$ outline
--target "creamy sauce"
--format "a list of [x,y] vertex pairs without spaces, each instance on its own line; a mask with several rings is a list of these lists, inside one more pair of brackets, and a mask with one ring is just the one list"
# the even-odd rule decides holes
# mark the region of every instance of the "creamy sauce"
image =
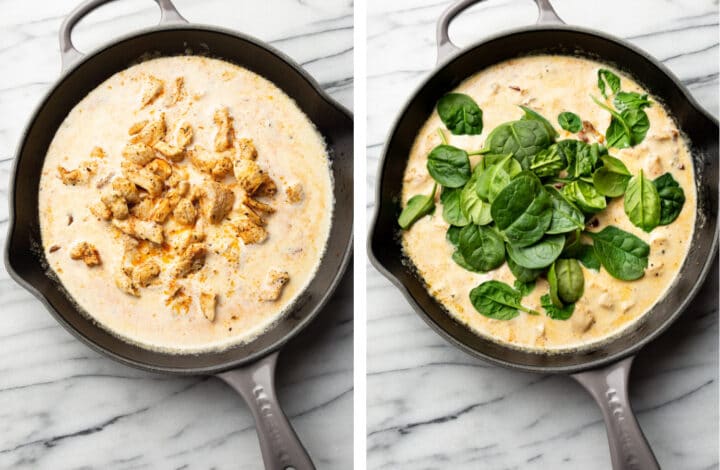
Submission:
[[[644,276],[637,281],[627,282],[615,279],[603,269],[599,272],[583,268],[585,279],[585,295],[577,302],[573,316],[567,321],[552,320],[543,313],[537,316],[522,313],[510,321],[494,320],[479,314],[468,299],[470,290],[486,280],[495,279],[512,285],[515,279],[506,264],[491,272],[480,274],[469,272],[452,261],[453,246],[444,238],[449,225],[442,219],[442,205],[437,191],[435,214],[421,219],[403,234],[404,249],[432,294],[452,316],[478,334],[518,348],[540,352],[548,352],[589,347],[618,334],[629,327],[662,298],[674,280],[686,256],[696,218],[696,195],[691,154],[675,124],[662,104],[653,99],[653,105],[646,110],[651,126],[644,141],[635,147],[619,150],[610,148],[610,154],[621,159],[633,175],[643,168],[648,178],[653,179],[669,171],[684,190],[686,201],[678,218],[670,225],[657,227],[649,234],[632,225],[623,210],[623,197],[614,199],[597,217],[599,224],[593,231],[612,225],[638,236],[650,245],[649,264]],[[482,148],[487,134],[501,123],[522,117],[521,104],[533,108],[552,122],[560,134],[558,140],[578,137],[559,128],[555,119],[562,111],[572,111],[591,123],[603,135],[611,116],[591,101],[589,94],[600,96],[597,87],[597,70],[608,66],[589,60],[566,56],[536,56],[506,61],[473,75],[454,90],[472,96],[483,111],[484,130],[479,136],[456,136],[446,132],[450,144],[470,151]],[[426,169],[427,154],[441,142],[436,130],[445,126],[434,111],[421,130],[413,145],[405,172],[402,197],[403,205],[415,194],[429,194],[434,184]],[[548,292],[547,282],[540,277],[533,292],[522,300],[524,305],[541,312],[540,296]],[[622,90],[648,93],[629,77],[615,71],[622,78]],[[481,157],[470,157],[473,167]]]
[[[322,137],[294,101],[272,83],[257,74],[223,61],[195,56],[151,59],[115,74],[76,105],[58,129],[46,157],[41,178],[39,204],[43,246],[50,266],[74,301],[102,326],[127,341],[152,349],[183,353],[225,348],[258,337],[286,312],[312,279],[324,254],[333,210],[332,182],[327,152]],[[203,268],[178,282],[189,300],[182,308],[167,303],[172,261],[168,256],[157,280],[141,290],[140,297],[129,295],[115,286],[114,276],[123,258],[123,234],[91,213],[88,207],[99,199],[100,190],[96,186],[105,175],[121,175],[122,151],[128,141],[128,129],[136,122],[155,118],[164,111],[170,134],[172,124],[184,120],[192,124],[195,136],[189,147],[201,146],[212,150],[216,131],[213,113],[223,106],[229,110],[237,138],[251,138],[257,150],[257,162],[277,184],[277,194],[268,201],[276,210],[266,217],[267,239],[261,243],[245,244],[236,236],[230,236],[222,224],[205,224],[207,255]],[[97,161],[98,169],[88,184],[65,185],[58,176],[58,165],[70,170],[89,160]],[[290,277],[277,301],[261,301],[258,295],[271,269],[286,271]],[[103,264],[90,267],[68,255],[79,241],[87,241],[97,248]],[[148,75],[165,82],[165,90],[150,106],[142,106],[141,99],[146,91]],[[214,319],[210,322],[200,310],[200,292],[210,291],[218,295]],[[177,77],[184,77],[185,98],[172,103],[172,84]],[[192,184],[208,179],[185,160],[177,165],[185,168]],[[302,201],[292,203],[286,193],[287,187],[302,187]],[[103,159],[88,157],[97,145],[107,154]],[[233,186],[236,195],[231,217],[242,199],[242,191]],[[233,172],[221,182],[232,185]]]

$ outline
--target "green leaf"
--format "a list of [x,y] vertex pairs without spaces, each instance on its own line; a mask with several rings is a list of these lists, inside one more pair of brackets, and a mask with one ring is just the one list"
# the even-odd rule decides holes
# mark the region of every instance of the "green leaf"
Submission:
[[657,188],[653,182],[645,177],[641,169],[639,173],[629,181],[624,200],[624,209],[630,221],[636,226],[647,232],[649,232],[659,224],[661,209],[660,199]]
[[642,95],[635,92],[627,92],[621,91],[616,94],[613,102],[616,109],[623,111],[630,108],[641,109],[648,107],[653,103],[648,98],[647,94]]
[[574,230],[581,230],[585,228],[584,216],[582,212],[565,198],[558,190],[551,186],[545,186],[546,190],[551,197],[553,208],[551,223],[546,231],[547,234],[557,234],[570,232]]
[[646,113],[640,108],[627,108],[620,112],[613,109],[598,100],[594,97],[592,97],[596,104],[609,112],[612,116],[611,121],[606,131],[606,139],[608,147],[621,148],[633,147],[643,141],[650,126],[649,119]]
[[418,220],[424,216],[431,213],[435,207],[434,198],[436,190],[436,185],[434,185],[430,196],[420,195],[416,195],[410,198],[406,206],[402,211],[398,219],[398,223],[402,229],[406,230]]
[[450,226],[447,231],[446,234],[446,240],[452,244],[453,246],[457,247],[459,242],[459,235],[461,228],[461,227],[454,226]]
[[642,277],[647,266],[650,247],[643,241],[637,237],[614,226],[609,226],[598,232],[589,232],[588,235],[593,239],[595,252],[603,267],[615,278],[628,281],[635,280]]
[[563,304],[568,304],[577,302],[582,297],[584,290],[584,275],[582,270],[578,261],[574,259],[565,259],[561,258],[554,262],[552,268],[557,279],[557,293],[559,298]]
[[470,291],[470,300],[476,310],[484,316],[498,320],[509,320],[519,315],[519,309],[530,314],[538,314],[534,310],[528,309],[521,304],[521,294],[508,285],[499,281],[491,280],[482,283]]
[[438,101],[437,110],[441,120],[452,134],[459,135],[476,135],[482,133],[483,124],[482,119],[483,113],[475,101],[468,95],[457,93],[450,93],[445,95]]
[[604,196],[613,197],[618,197],[624,194],[628,183],[632,175],[622,161],[609,155],[601,157],[604,166],[597,169],[593,174],[593,183],[598,193]]
[[491,211],[491,204],[481,199],[477,192],[475,184],[468,183],[462,190],[460,196],[460,206],[466,218],[476,225],[486,225],[492,222]]
[[573,258],[579,260],[586,268],[599,271],[601,264],[596,254],[592,245],[582,243],[578,236],[573,243],[566,245],[560,256],[562,258]]
[[508,154],[503,158],[497,162],[486,167],[484,171],[478,177],[476,188],[478,195],[483,199],[487,201],[492,202],[500,191],[510,182],[510,180],[522,171],[520,164]]
[[450,188],[458,188],[463,186],[470,179],[471,173],[471,169],[468,154],[463,150],[449,145],[441,144],[434,148],[428,155],[427,168],[430,174],[436,182],[443,186]]
[[550,135],[543,124],[535,120],[520,120],[505,123],[498,126],[487,137],[485,150],[490,153],[499,154],[512,154],[514,158],[520,162],[523,169],[529,168],[531,157],[550,145],[551,141]]
[[561,128],[569,132],[576,133],[580,131],[583,127],[581,118],[577,114],[570,112],[566,112],[559,113],[558,118],[558,122]]
[[585,213],[592,214],[600,211],[606,208],[607,204],[606,198],[598,192],[593,185],[581,180],[577,180],[565,185],[563,188],[562,193],[568,201],[574,204]]
[[567,162],[563,154],[558,149],[558,145],[554,144],[532,157],[529,169],[541,178],[545,177],[556,176],[567,167]]
[[504,263],[505,259],[505,253],[504,242],[498,233],[494,230],[488,227],[471,224],[461,228],[458,240],[458,250],[469,266],[478,271],[485,272],[495,269]]
[[549,294],[551,301],[555,306],[562,307],[563,303],[559,296],[558,291],[558,281],[555,269],[555,262],[550,267],[547,274],[547,279],[549,286]]
[[538,269],[532,269],[526,268],[517,264],[508,256],[506,260],[507,260],[508,266],[510,270],[515,277],[516,278],[516,282],[527,283],[535,281],[544,271],[544,268]]
[[620,78],[615,74],[609,70],[605,69],[598,69],[598,87],[603,96],[607,98],[608,94],[606,88],[606,84],[610,90],[610,94],[614,94],[619,92],[621,85]]
[[658,192],[661,207],[659,225],[667,225],[673,222],[679,216],[685,201],[684,191],[670,173],[666,173],[654,180],[654,184]]
[[524,247],[520,247],[510,244],[506,246],[508,256],[518,265],[530,269],[537,269],[544,268],[552,264],[559,256],[563,249],[565,240],[565,236],[561,234],[557,235],[551,235],[544,238],[536,244]]
[[491,213],[497,227],[502,231],[509,242],[519,247],[531,245],[541,238],[549,226],[552,218],[552,201],[549,194],[545,190],[540,181],[532,172],[526,171],[517,175],[497,196],[491,205]]
[[521,297],[525,297],[531,293],[535,289],[536,285],[535,281],[526,282],[522,282],[516,279],[513,288],[520,293]]
[[573,315],[575,304],[570,304],[563,307],[557,307],[552,303],[550,295],[546,294],[541,297],[541,305],[544,309],[548,317],[555,320],[567,320]]
[[455,250],[452,255],[452,260],[461,267],[469,271],[474,272],[481,272],[476,269],[468,263],[462,255],[459,250]]
[[550,122],[544,117],[534,110],[526,106],[520,105],[520,108],[524,111],[524,115],[521,120],[534,120],[542,124],[545,128],[547,132],[551,139],[557,138],[558,134]]
[[464,226],[470,222],[461,209],[460,204],[460,194],[462,190],[458,188],[444,188],[441,193],[440,199],[443,205],[443,218],[448,224],[458,226]]

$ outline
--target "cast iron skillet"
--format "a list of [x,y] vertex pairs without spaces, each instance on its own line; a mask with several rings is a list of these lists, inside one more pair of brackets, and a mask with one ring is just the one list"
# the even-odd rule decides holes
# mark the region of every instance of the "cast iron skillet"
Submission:
[[[398,287],[418,314],[438,333],[457,347],[479,358],[504,367],[533,372],[569,374],[589,391],[601,407],[607,428],[613,466],[616,470],[660,468],[640,429],[629,404],[627,390],[628,375],[634,355],[675,321],[699,289],[713,261],[717,246],[718,148],[718,124],[694,100],[675,77],[662,65],[641,50],[600,32],[564,25],[547,0],[535,0],[539,9],[538,25],[514,30],[497,35],[459,51],[448,37],[449,23],[456,15],[481,0],[460,0],[443,13],[437,25],[438,68],[425,80],[405,106],[390,133],[381,162],[376,199],[377,207],[368,245],[371,260],[377,269]],[[430,294],[404,258],[398,235],[397,218],[400,212],[400,197],[404,170],[414,139],[441,96],[478,71],[504,60],[535,53],[573,54],[610,63],[629,73],[665,103],[691,143],[698,194],[698,214],[690,249],[677,281],[665,297],[646,314],[642,323],[600,347],[586,351],[553,355],[536,354],[510,348],[478,336],[452,318]]]
[[[88,0],[73,11],[61,25],[60,34],[63,74],[35,111],[20,141],[11,182],[9,234],[6,249],[6,264],[8,271],[15,280],[43,302],[59,323],[90,347],[124,364],[151,371],[185,375],[210,374],[218,376],[241,394],[250,407],[255,419],[265,466],[270,469],[313,469],[313,464],[280,408],[274,388],[274,371],[279,349],[309,323],[326,303],[346,268],[351,251],[352,229],[352,141],[353,123],[351,115],[322,91],[315,81],[288,57],[255,39],[236,32],[209,26],[189,25],[168,0],[155,0],[161,9],[160,25],[121,38],[89,55],[84,55],[74,48],[70,36],[74,25],[89,12],[110,0]],[[148,350],[122,341],[97,325],[75,306],[49,269],[41,247],[38,212],[38,188],[44,156],[56,130],[75,104],[106,79],[150,54],[168,56],[185,54],[188,49],[196,53],[223,59],[247,68],[270,80],[292,97],[315,124],[326,140],[332,162],[334,185],[335,211],[326,253],[316,275],[291,312],[274,327],[252,342],[220,352],[212,352],[193,355],[173,355]]]

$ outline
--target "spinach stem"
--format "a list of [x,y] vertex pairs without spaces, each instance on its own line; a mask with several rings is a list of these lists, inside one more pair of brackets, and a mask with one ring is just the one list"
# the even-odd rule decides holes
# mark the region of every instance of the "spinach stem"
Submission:
[[466,153],[470,156],[477,155],[481,155],[486,154],[490,152],[490,149],[478,149],[480,150],[473,151]]
[[438,128],[437,131],[444,145],[447,145],[448,143],[447,139],[442,129]]

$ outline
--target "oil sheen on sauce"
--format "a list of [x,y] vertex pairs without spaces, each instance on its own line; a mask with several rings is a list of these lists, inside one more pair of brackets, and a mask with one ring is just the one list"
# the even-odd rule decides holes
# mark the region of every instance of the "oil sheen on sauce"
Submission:
[[[598,272],[584,268],[585,291],[568,321],[553,320],[546,316],[540,304],[541,295],[548,292],[547,282],[541,277],[532,293],[523,299],[523,304],[542,313],[536,316],[523,313],[509,321],[492,320],[477,312],[469,300],[469,291],[484,281],[495,279],[512,285],[515,279],[506,264],[488,273],[472,273],[455,264],[451,258],[453,247],[444,237],[449,225],[442,219],[442,205],[437,191],[435,214],[421,219],[402,235],[404,250],[425,282],[429,291],[455,319],[466,325],[477,334],[516,348],[546,353],[591,347],[618,334],[638,320],[661,298],[672,284],[686,256],[693,231],[696,213],[696,195],[691,154],[668,111],[651,96],[653,105],[646,110],[651,126],[644,141],[635,147],[619,150],[610,148],[610,154],[622,160],[633,175],[643,168],[647,177],[654,179],[669,171],[684,190],[686,201],[678,218],[670,225],[657,227],[649,234],[632,225],[623,210],[623,198],[617,198],[597,216],[599,224],[593,231],[612,225],[638,236],[650,245],[649,264],[644,276],[636,281],[628,282],[615,279],[603,269]],[[528,105],[550,120],[561,135],[557,140],[578,137],[559,128],[556,120],[559,113],[570,110],[589,122],[603,135],[609,123],[610,114],[593,103],[589,94],[600,95],[597,86],[597,70],[608,66],[593,61],[575,57],[546,55],[515,59],[500,63],[470,77],[453,91],[472,96],[483,111],[484,131],[478,136],[456,136],[446,132],[450,144],[470,151],[480,149],[490,131],[503,122],[519,119],[523,115],[518,105]],[[402,196],[403,206],[412,195],[430,193],[433,182],[426,169],[427,153],[441,142],[436,130],[445,126],[434,111],[422,128],[413,145],[404,175]],[[628,76],[614,71],[621,77],[623,90],[648,93]],[[471,157],[471,165],[475,165],[481,157]]]
[[[50,266],[74,301],[99,324],[121,338],[146,348],[174,353],[190,353],[221,349],[253,339],[266,330],[287,311],[313,278],[325,250],[333,209],[332,181],[325,143],[311,122],[292,99],[271,82],[250,71],[224,61],[196,56],[180,56],[148,60],[115,74],[90,93],[74,107],[59,128],[48,150],[40,182],[39,207],[43,246]],[[66,186],[58,179],[57,167],[74,168],[87,159],[94,146],[101,146],[108,156],[100,160],[96,178],[113,172],[120,174],[121,152],[127,142],[130,125],[164,111],[169,122],[185,119],[194,126],[194,144],[213,149],[213,112],[222,107],[228,108],[238,138],[252,138],[258,153],[257,162],[276,182],[278,190],[274,214],[267,218],[268,239],[263,243],[244,246],[242,240],[227,237],[212,225],[206,225],[208,252],[204,268],[181,283],[192,300],[187,310],[177,311],[166,306],[165,265],[157,283],[142,290],[141,298],[130,296],[114,286],[113,273],[121,261],[123,252],[119,234],[89,212],[88,205],[98,200],[99,192],[93,180],[89,185]],[[170,84],[179,76],[183,77],[188,98],[180,103],[163,105],[164,95],[158,98],[158,106],[142,108],[139,104],[143,91],[143,78],[149,75]],[[258,292],[267,272],[273,268],[288,272],[290,279],[277,302],[259,301]],[[68,256],[69,249],[80,240],[91,242],[100,252],[103,265],[90,268]],[[209,322],[201,313],[198,298],[200,291],[210,288],[219,295],[214,322]],[[300,204],[289,204],[284,197],[284,188],[297,182],[303,187],[304,198]],[[239,244],[240,257],[233,260],[226,256],[232,244]],[[187,164],[191,183],[200,174]]]

